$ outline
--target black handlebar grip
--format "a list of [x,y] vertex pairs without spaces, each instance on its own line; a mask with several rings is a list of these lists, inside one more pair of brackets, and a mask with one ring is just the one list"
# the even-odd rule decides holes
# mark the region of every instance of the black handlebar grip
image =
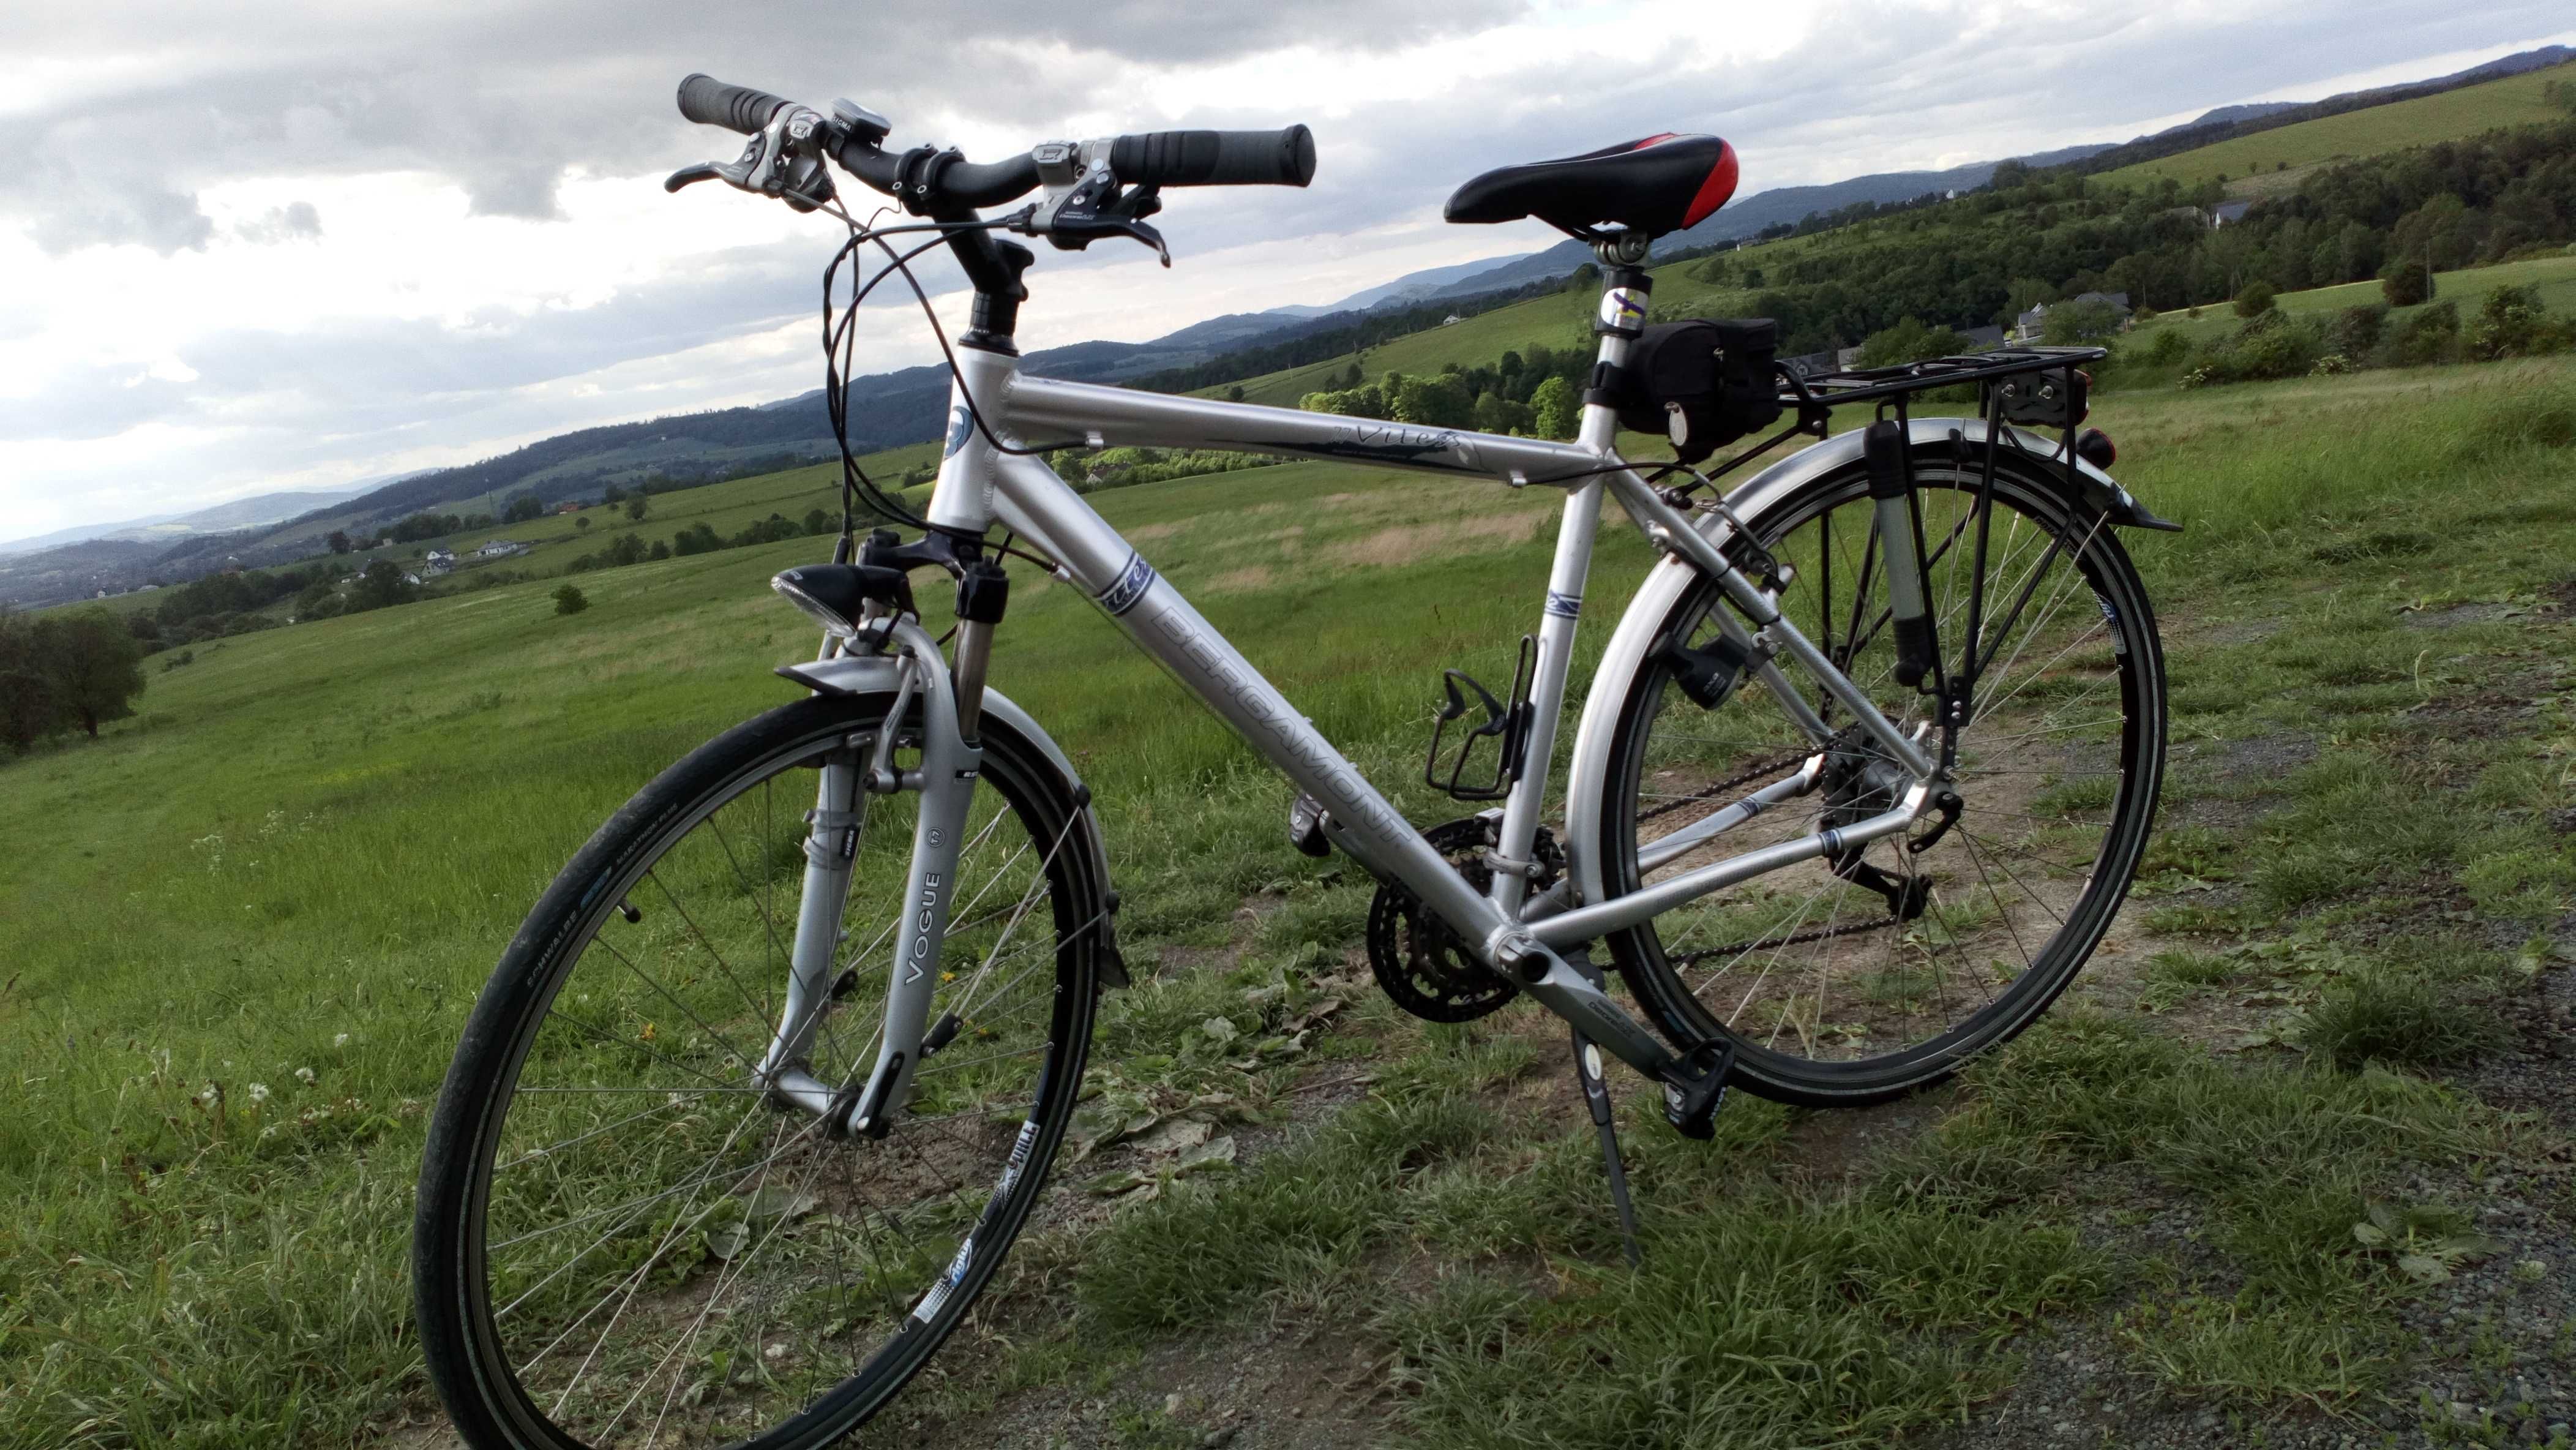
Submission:
[[1267,185],[1307,186],[1315,172],[1316,154],[1311,131],[1301,124],[1274,131],[1171,131],[1122,136],[1113,143],[1110,165],[1120,181],[1133,185],[1155,184],[1165,186]]
[[778,109],[790,103],[768,93],[720,82],[704,74],[691,74],[680,83],[677,97],[679,111],[690,122],[722,126],[746,134],[758,133],[771,119]]

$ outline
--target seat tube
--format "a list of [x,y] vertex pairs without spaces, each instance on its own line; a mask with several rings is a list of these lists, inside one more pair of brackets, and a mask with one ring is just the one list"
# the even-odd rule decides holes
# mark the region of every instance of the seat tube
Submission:
[[[1553,739],[1558,727],[1588,570],[1597,534],[1605,480],[1597,476],[1571,489],[1565,501],[1540,629],[1531,692],[1531,716],[1522,769],[1506,803],[1498,847],[1503,869],[1496,869],[1489,895],[1508,914],[1516,914],[1525,895],[1552,762]],[[1595,328],[1599,343],[1594,373],[1587,391],[1577,442],[1587,451],[1606,460],[1614,455],[1618,420],[1611,399],[1616,371],[1626,362],[1631,343],[1642,331],[1652,281],[1640,267],[1614,260],[1605,270],[1605,285]],[[1560,843],[1571,852],[1580,843]],[[1604,247],[1605,261],[1617,254]]]
[[1528,871],[1535,866],[1535,839],[1548,788],[1554,735],[1558,726],[1587,575],[1599,519],[1604,483],[1597,477],[1569,491],[1564,505],[1537,644],[1530,699],[1530,715],[1520,771],[1506,801],[1498,844],[1500,867],[1494,871],[1489,897],[1508,914],[1516,914],[1529,886]]

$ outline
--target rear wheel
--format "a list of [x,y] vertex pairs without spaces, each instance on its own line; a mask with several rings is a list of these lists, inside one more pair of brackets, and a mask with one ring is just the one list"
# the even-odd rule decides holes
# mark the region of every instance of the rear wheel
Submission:
[[[413,1268],[427,1365],[466,1440],[477,1447],[822,1446],[874,1414],[957,1326],[1030,1216],[1079,1088],[1096,995],[1105,884],[1095,879],[1088,823],[1043,753],[988,716],[981,779],[967,824],[932,1023],[955,1014],[955,1035],[921,1062],[910,1107],[884,1138],[836,1136],[816,1114],[775,1101],[750,1074],[778,1028],[819,767],[896,729],[901,762],[920,724],[887,721],[892,696],[808,699],[756,719],[705,745],[643,790],[572,861],[529,916],[476,1006],[433,1119],[419,1197]],[[919,796],[866,796],[839,961],[848,969],[814,1031],[808,1070],[834,1088],[864,1079],[874,1061]]]
[[[2005,457],[1981,531],[1979,471],[1942,448],[1915,457],[1930,602],[1947,671],[1958,673],[1982,560],[1982,660],[1967,724],[1949,733],[1956,750],[1956,820],[1929,813],[1908,831],[1696,899],[1609,940],[1616,963],[1649,1015],[1680,1045],[1731,1040],[1737,1080],[1764,1097],[1818,1106],[1880,1101],[1937,1079],[2034,1020],[2089,957],[2124,898],[2146,842],[2161,774],[2165,713],[2162,657],[2144,588],[2118,540],[2101,516],[2065,500],[2059,483]],[[1790,686],[1835,734],[1821,749],[1756,682],[1710,711],[1680,687],[1668,642],[1699,649],[1715,638],[1721,591],[1704,578],[1673,605],[1617,717],[1599,859],[1614,897],[1746,850],[1849,824],[1893,806],[1903,773],[1798,666],[1781,663]],[[1795,570],[1778,604],[1908,735],[1934,718],[1932,699],[1892,681],[1894,644],[1866,474],[1857,462],[1800,488],[1744,522],[1774,557]],[[1817,786],[1686,852],[1655,845],[1820,757]],[[1923,743],[1937,749],[1946,733],[1936,724]]]

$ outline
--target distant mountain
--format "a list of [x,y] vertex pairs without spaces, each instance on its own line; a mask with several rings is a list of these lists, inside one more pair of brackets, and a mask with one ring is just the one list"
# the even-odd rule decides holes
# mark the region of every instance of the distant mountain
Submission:
[[2213,109],[2192,120],[2152,134],[2161,137],[2208,126],[2227,125],[2257,119],[2300,107],[2307,103],[2284,102],[2280,103],[2254,103],[2225,106]]
[[[682,479],[722,476],[754,463],[785,466],[835,455],[822,389],[775,402],[591,428],[552,437],[473,464],[422,473],[294,518],[265,548],[288,547],[337,527],[378,527],[421,510],[478,504],[494,511],[512,495],[531,492],[547,503],[597,496],[606,486],[654,475]],[[1271,341],[1323,324],[1324,320],[1229,313],[1144,343],[1091,341],[1028,353],[1021,364],[1031,374],[1077,381],[1115,383],[1198,363],[1256,340]],[[855,379],[848,394],[853,446],[863,452],[933,439],[940,434],[950,387],[945,364],[928,364]]]
[[1323,306],[1284,306],[1271,309],[1263,315],[1308,318],[1393,304],[1397,305],[1441,294],[1444,288],[1461,280],[1528,259],[1534,253],[1518,253],[1513,255],[1415,271]]
[[0,556],[0,605],[34,607],[88,597],[100,591],[115,593],[131,587],[169,550],[166,544],[102,538],[93,538]]
[[2566,63],[2576,59],[2576,49],[2559,44],[2517,53],[2459,71],[2424,84],[2460,83],[2499,78]]
[[167,542],[186,535],[237,529],[286,520],[298,514],[351,498],[365,490],[362,486],[336,491],[293,491],[265,493],[182,514],[153,516],[71,528],[43,535],[0,542],[0,555],[24,553],[97,539]]

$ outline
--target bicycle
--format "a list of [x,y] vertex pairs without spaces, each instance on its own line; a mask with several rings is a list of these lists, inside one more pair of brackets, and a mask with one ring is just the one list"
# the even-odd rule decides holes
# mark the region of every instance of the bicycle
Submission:
[[[1022,374],[1012,338],[1031,252],[996,233],[1149,244],[1164,187],[1307,183],[1315,162],[1308,131],[1166,133],[1047,145],[991,165],[927,147],[889,152],[885,119],[845,101],[828,114],[694,75],[679,90],[683,115],[750,135],[740,161],[678,172],[831,213],[891,262],[946,245],[974,284],[973,327],[953,347],[950,428],[919,538],[855,534],[854,498],[898,511],[849,456],[841,368],[862,287],[836,324],[826,272],[827,383],[844,449],[844,531],[833,563],[786,570],[772,583],[825,631],[820,659],[777,671],[808,691],[688,754],[613,815],[535,904],[475,1007],[434,1114],[419,1193],[413,1269],[427,1367],[469,1444],[828,1443],[878,1412],[956,1328],[1034,1215],[1080,1089],[1097,999],[1127,979],[1096,805],[1065,752],[986,676],[1015,557],[1077,587],[1296,786],[1291,843],[1357,860],[1379,880],[1368,951],[1380,983],[1418,1016],[1465,1021],[1525,994],[1567,1021],[1626,1224],[1601,1049],[1657,1085],[1672,1126],[1705,1138],[1729,1083],[1796,1104],[1872,1103],[1934,1082],[2043,1012],[2098,944],[2139,865],[2162,772],[2165,683],[2151,606],[2115,530],[2165,527],[2108,476],[2109,441],[2082,425],[2089,349],[2027,349],[1806,375],[1775,360],[1767,323],[1646,324],[1648,243],[1715,210],[1734,188],[1735,154],[1717,137],[1675,136],[1487,173],[1451,198],[1453,221],[1541,220],[1591,242],[1603,268],[1598,361],[1573,443],[1120,390]],[[1451,671],[1425,776],[1482,812],[1418,830],[1040,456],[1054,447],[1215,447],[1562,489],[1565,507],[1541,614],[1506,699]],[[1609,640],[1566,757],[1562,833],[1543,818],[1589,560],[1606,496],[1661,553]],[[1788,417],[1717,476],[1797,436],[1818,440],[1720,496],[1699,461]],[[837,205],[828,160],[922,221],[863,226]],[[932,567],[957,581],[953,647],[924,628],[909,576]],[[1675,459],[1633,466],[1615,447],[1621,423],[1664,432]],[[1912,400],[1938,387],[1975,389],[1973,416],[1913,417]],[[1831,410],[1863,404],[1875,421],[1832,434]]]

